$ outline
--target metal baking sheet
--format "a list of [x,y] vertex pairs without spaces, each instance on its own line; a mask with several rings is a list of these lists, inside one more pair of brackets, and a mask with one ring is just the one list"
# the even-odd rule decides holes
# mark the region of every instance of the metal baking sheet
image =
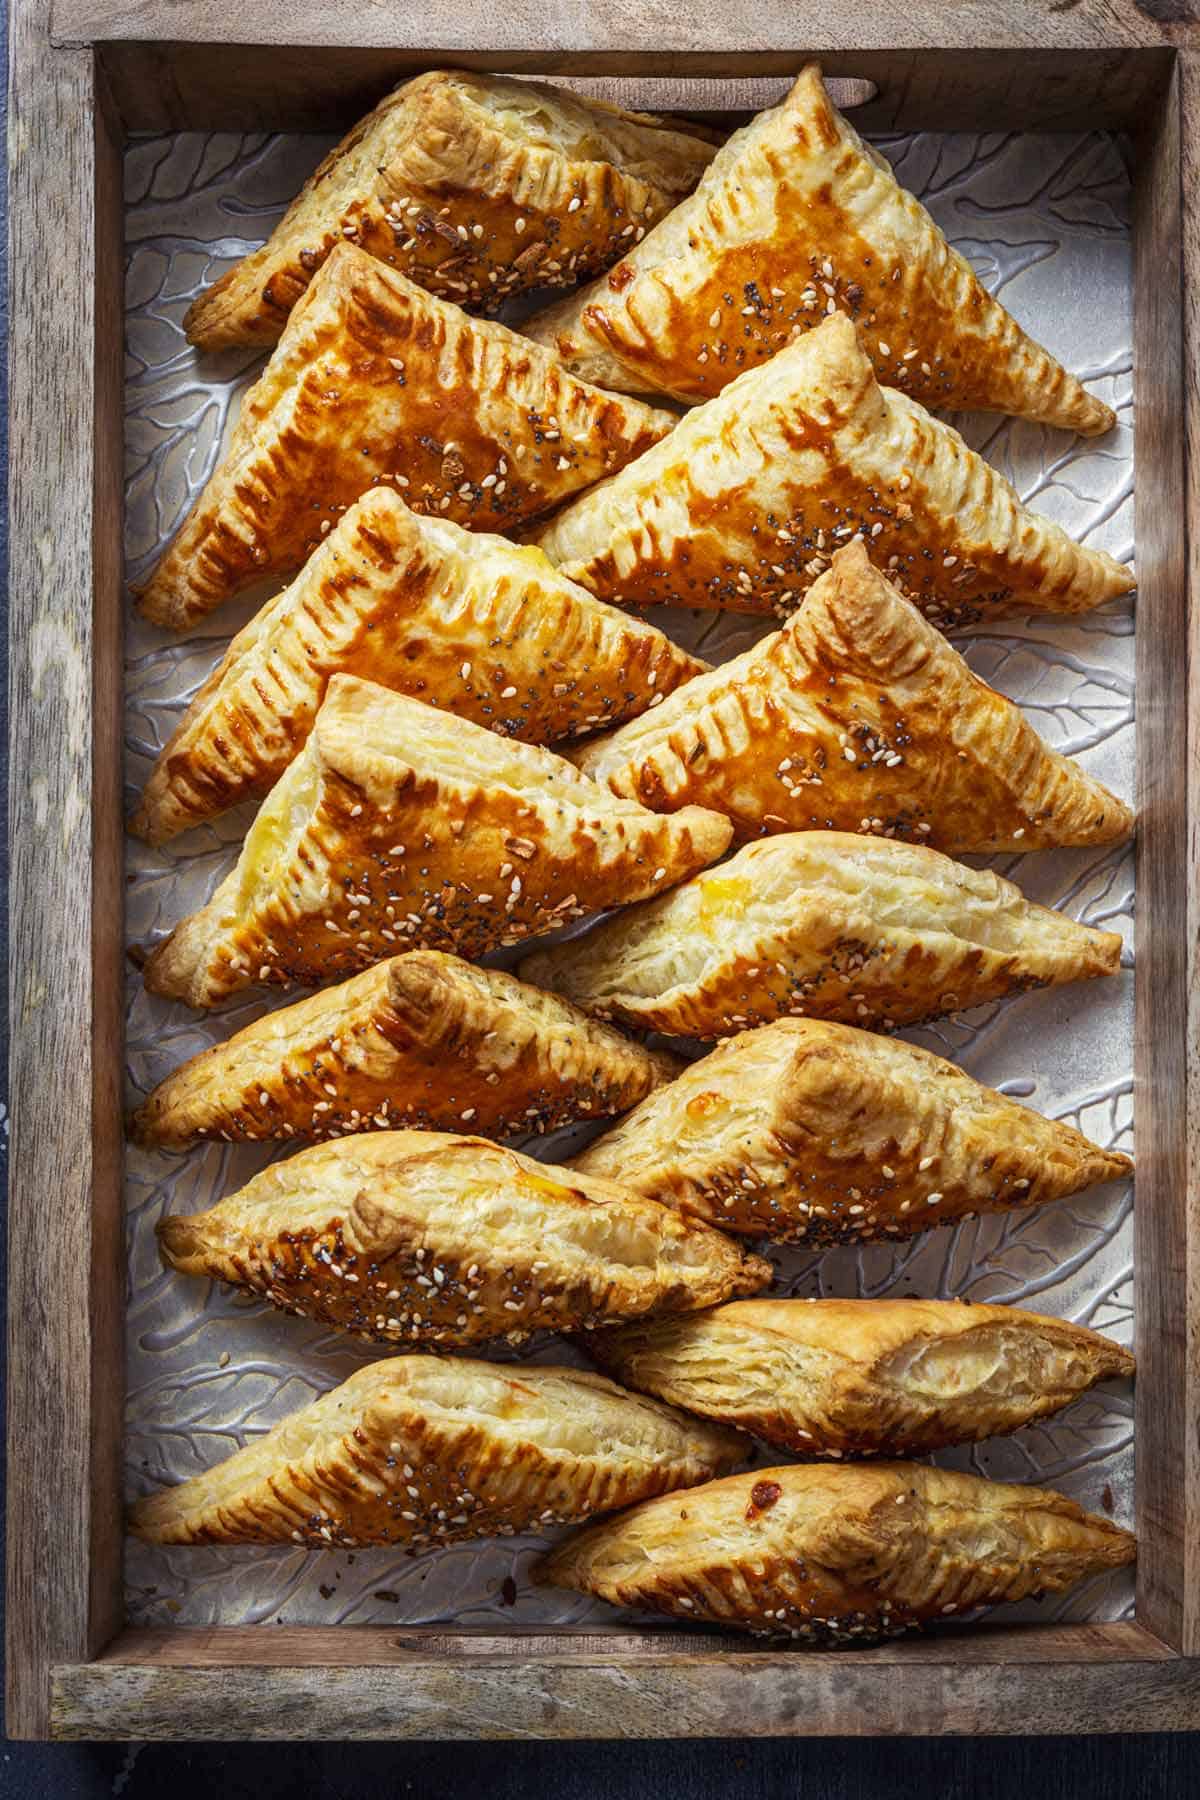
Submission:
[[[1129,176],[1112,136],[996,134],[885,136],[877,144],[1013,313],[1118,410],[1118,430],[1098,445],[1025,423],[978,415],[954,420],[970,441],[1013,480],[1023,497],[1079,538],[1127,560],[1133,556],[1131,392],[1132,301]],[[127,555],[130,578],[139,577],[174,531],[215,463],[240,395],[262,361],[241,352],[199,358],[182,337],[182,314],[197,291],[265,237],[330,140],[308,136],[183,134],[136,142],[127,152]],[[265,1147],[207,1146],[183,1157],[128,1151],[128,1358],[127,1485],[130,1498],[206,1469],[378,1353],[220,1288],[163,1271],[153,1229],[163,1212],[200,1210],[271,1160]],[[129,1542],[126,1566],[129,1618],[145,1624],[267,1623],[613,1624],[622,1617],[600,1603],[531,1586],[527,1570],[543,1541],[531,1537],[469,1544],[417,1557],[394,1551],[159,1549]],[[985,1081],[1081,1128],[1101,1144],[1132,1147],[1132,855],[1120,851],[1048,853],[990,859],[1035,899],[1123,933],[1127,947],[1120,977],[1084,988],[1035,993],[955,1017],[912,1035]],[[903,1246],[776,1253],[780,1294],[907,1294],[1019,1303],[1101,1328],[1126,1344],[1132,1340],[1132,1190],[1116,1183],[1056,1206],[932,1231]],[[957,640],[976,671],[1022,704],[1043,735],[1128,799],[1134,793],[1133,605],[1119,601],[1081,619],[1017,618]],[[1133,1445],[1130,1388],[1110,1383],[1054,1420],[944,1459],[995,1477],[1044,1481],[1127,1524],[1132,1522]],[[131,799],[185,706],[252,605],[217,612],[180,644],[130,615],[127,639],[126,775]],[[248,819],[244,809],[157,852],[128,842],[127,938],[142,945],[201,903],[232,864]],[[146,995],[131,965],[127,985],[127,1079],[131,1103],[183,1059],[256,1017],[266,1003],[253,997],[208,1020]],[[1051,1602],[1004,1609],[1008,1618],[1117,1619],[1132,1612],[1132,1578],[1123,1570]],[[741,651],[763,631],[761,621],[672,613],[666,628],[714,661]],[[529,1351],[539,1361],[570,1359],[547,1337]],[[564,1156],[570,1134],[559,1134],[534,1154]]]

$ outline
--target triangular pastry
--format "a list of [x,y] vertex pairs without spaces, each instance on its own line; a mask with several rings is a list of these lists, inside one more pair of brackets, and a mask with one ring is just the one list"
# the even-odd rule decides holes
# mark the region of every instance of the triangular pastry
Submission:
[[719,857],[730,841],[729,821],[696,808],[663,817],[615,796],[548,750],[513,741],[370,683],[339,675],[333,678],[306,744],[262,805],[236,866],[205,907],[180,924],[148,959],[144,976],[149,990],[204,1008],[253,983],[317,984],[343,978],[401,948],[454,949],[472,957],[584,915],[661,891]]
[[263,796],[303,745],[331,675],[341,672],[367,678],[515,738],[542,744],[593,731],[635,714],[705,667],[652,627],[597,601],[562,577],[539,551],[491,534],[471,534],[446,519],[416,515],[388,488],[374,488],[350,508],[293,581],[236,636],[155,762],[131,825],[134,831],[157,844],[247,798]]
[[725,1036],[790,1013],[891,1028],[967,1008],[1014,992],[1114,973],[1120,964],[1121,938],[1027,901],[1015,886],[990,871],[973,870],[925,848],[890,840],[830,832],[785,834],[750,844],[726,863],[639,907],[623,912],[586,935],[527,956],[521,977],[561,993],[591,1011],[647,1030],[703,1038]]
[[1077,1130],[981,1085],[955,1065],[897,1038],[815,1019],[784,1018],[726,1041],[645,1100],[573,1160],[573,1166],[741,1233],[815,1245],[896,1239],[978,1214],[1036,1207],[1130,1173],[1133,1164],[1122,1152],[1100,1149]]
[[547,1132],[577,1120],[599,1119],[624,1112],[679,1069],[677,1059],[651,1050],[565,1002],[502,971],[482,969],[439,951],[412,951],[381,962],[346,981],[263,1016],[228,1040],[204,1050],[174,1070],[145,1100],[132,1119],[133,1137],[143,1145],[181,1150],[199,1140],[323,1139],[400,1126],[450,1130],[465,1126],[491,1137]]
[[872,566],[861,543],[839,551],[789,624],[731,661],[677,689],[663,705],[585,746],[573,760],[593,778],[657,811],[696,803],[728,814],[740,840],[767,832],[830,828],[876,833],[958,853],[1119,842],[1132,829],[1132,812],[1073,761],[1050,750],[1012,702],[978,679],[944,637]]
[[457,307],[436,299],[361,250],[346,243],[334,249],[294,312],[263,373],[246,394],[227,450],[174,539],[139,591],[142,612],[155,623],[182,630],[249,585],[297,569],[349,505],[376,484],[392,482],[412,508],[483,530],[509,530],[618,468],[670,431],[676,416],[577,382],[552,356],[498,323],[471,319]]
[[539,1530],[706,1479],[743,1459],[745,1440],[572,1368],[505,1367],[478,1360],[412,1354],[371,1364],[205,1473],[138,1502],[131,1511],[130,1529],[145,1541],[177,1545],[292,1542],[323,1548],[395,1543],[417,1549],[483,1536]]
[[941,421],[905,393],[879,385],[855,327],[836,313],[771,360],[739,377],[719,397],[685,415],[672,433],[614,476],[563,508],[537,540],[562,573],[602,598],[643,606],[661,603],[783,617],[793,610],[839,547],[856,538],[866,541],[873,561],[942,628],[1025,608],[1076,614],[1132,589],[1133,574],[1106,553],[1075,544],[1060,527],[1027,508],[1009,482]]
[[1110,430],[1115,415],[1018,326],[1006,309],[988,294],[965,258],[951,247],[923,205],[898,184],[888,163],[862,140],[830,102],[816,64],[809,64],[780,104],[760,114],[719,150],[696,189],[606,275],[523,326],[537,341],[556,348],[569,367],[606,387],[669,394],[687,402],[708,397],[835,311],[857,322],[881,379],[933,407],[1001,411],[1091,435]]
[[600,1325],[659,1311],[699,1308],[770,1285],[773,1267],[717,1230],[604,1181],[575,1175],[477,1138],[421,1130],[351,1136],[338,1143],[315,1146],[261,1172],[247,1186],[200,1214],[164,1216],[157,1229],[164,1258],[173,1268],[263,1293],[284,1310],[383,1343],[409,1348],[467,1348],[501,1336],[516,1344],[540,1329],[591,1331]]
[[1008,1433],[1059,1411],[1100,1381],[1133,1374],[1134,1360],[1129,1351],[1083,1326],[1007,1306],[918,1299],[737,1301],[702,1313],[650,1319],[592,1334],[586,1348],[621,1383],[689,1411],[736,1426],[803,1456],[918,1456],[948,1446]]
[[380,103],[325,157],[262,248],[245,257],[194,301],[184,321],[189,340],[205,349],[276,342],[295,303],[336,244],[349,240],[437,294],[470,310],[488,311],[529,287],[568,287],[613,263],[692,188],[714,153],[715,137],[696,124],[633,113],[544,84],[477,73],[431,71],[403,84]]
[[1136,1544],[1130,1533],[1052,1490],[987,1481],[965,1473],[913,1463],[865,1465],[794,1464],[736,1475],[673,1498],[658,1499],[568,1538],[540,1564],[538,1578],[625,1606],[666,1612],[690,1624],[709,1622],[826,1647],[867,1643],[986,1606],[1058,1591],[1135,1560]]

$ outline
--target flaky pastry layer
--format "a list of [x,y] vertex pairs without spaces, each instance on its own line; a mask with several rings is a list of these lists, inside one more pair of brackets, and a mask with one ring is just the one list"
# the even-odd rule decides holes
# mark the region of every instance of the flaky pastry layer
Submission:
[[744,1439],[572,1369],[503,1366],[462,1358],[408,1355],[373,1363],[210,1470],[134,1505],[130,1529],[145,1541],[166,1544],[300,1543],[317,1547],[395,1544],[421,1549],[485,1535],[502,1535],[567,1522],[710,1477],[742,1460]]
[[313,985],[345,977],[401,948],[453,949],[472,957],[600,909],[658,892],[722,854],[732,830],[724,817],[691,808],[665,818],[613,795],[548,750],[516,742],[368,682],[340,674],[332,679],[308,740],[259,811],[235,868],[205,907],[180,924],[146,961],[148,989],[204,1008],[253,983]]
[[889,1028],[972,1007],[1014,992],[1114,973],[1119,965],[1122,939],[1027,901],[1015,886],[991,872],[970,869],[928,849],[888,839],[831,832],[783,834],[749,844],[729,861],[659,898],[604,922],[587,935],[529,955],[520,968],[523,978],[561,993],[591,1011],[651,1030],[703,1038],[719,1038],[791,1013]]
[[973,1215],[1036,1207],[1130,1173],[1132,1161],[1120,1151],[1102,1149],[1062,1120],[1050,1119],[975,1081],[952,1063],[896,1038],[816,1019],[783,1018],[725,1041],[644,1101],[572,1161],[578,1172],[599,1175],[736,1232],[816,1245],[898,1239]]
[[554,995],[440,951],[411,951],[385,960],[349,979],[262,1017],[227,1040],[201,1052],[168,1074],[134,1113],[131,1133],[143,1145],[179,1150],[201,1140],[324,1139],[405,1126],[447,1131],[463,1126],[492,1137],[552,1131],[565,1124],[622,1113],[677,1070],[676,1058],[647,1048]]
[[880,379],[933,406],[1003,411],[1090,435],[1110,430],[1115,420],[1110,408],[1088,392],[986,292],[968,261],[950,245],[921,203],[898,184],[887,161],[863,141],[831,103],[816,64],[809,64],[780,104],[761,113],[718,151],[696,189],[604,277],[525,324],[530,336],[556,349],[570,367],[605,386],[671,394],[688,402],[713,396],[744,370],[760,363],[833,313],[858,323]]
[[861,333],[837,312],[769,361],[743,374],[718,397],[688,413],[669,436],[556,515],[537,540],[564,574],[600,597],[643,606],[661,603],[787,617],[840,547],[856,539],[867,544],[874,562],[938,625],[945,628],[1026,608],[1076,614],[1131,590],[1135,577],[1106,553],[1074,543],[1060,527],[1026,507],[1010,483],[946,424],[905,393],[879,385]]

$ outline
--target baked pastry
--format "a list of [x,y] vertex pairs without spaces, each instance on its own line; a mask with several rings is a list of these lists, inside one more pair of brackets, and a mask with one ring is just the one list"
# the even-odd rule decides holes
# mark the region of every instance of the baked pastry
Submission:
[[157,844],[249,797],[263,796],[303,745],[331,674],[357,674],[524,741],[546,744],[613,724],[656,702],[706,665],[677,648],[662,632],[599,602],[564,579],[539,552],[494,535],[469,533],[446,519],[417,516],[389,489],[379,487],[354,504],[313,554],[298,577],[235,637],[222,661],[200,690],[154,765],[132,823],[132,830]]
[[1003,411],[1091,435],[1111,429],[1114,414],[1025,333],[1001,304],[986,292],[967,260],[950,246],[924,207],[897,183],[888,163],[864,142],[830,102],[816,64],[807,65],[784,100],[735,133],[713,159],[696,189],[601,279],[524,325],[532,337],[556,349],[569,367],[604,386],[703,400],[836,310],[859,323],[880,379],[933,406]]
[[890,1028],[965,1009],[1018,991],[1114,973],[1120,964],[1121,938],[1026,901],[1015,886],[991,872],[966,868],[931,850],[891,840],[831,832],[785,834],[748,845],[727,863],[657,899],[618,915],[586,935],[531,954],[520,967],[523,978],[561,993],[590,1011],[650,1030],[702,1038],[725,1036],[790,1013]]
[[431,71],[406,82],[382,101],[323,160],[262,248],[244,258],[194,301],[184,321],[189,340],[205,349],[276,342],[295,304],[335,244],[348,239],[430,290],[471,310],[488,311],[528,287],[566,287],[607,267],[692,188],[714,153],[716,138],[699,126],[625,111],[546,85],[477,73]]
[[448,517],[476,529],[503,530],[546,511],[647,448],[675,424],[675,416],[627,398],[604,394],[569,375],[553,356],[498,323],[473,320],[348,243],[336,247],[296,308],[264,371],[245,396],[229,446],[174,540],[139,590],[143,614],[156,623],[181,630],[254,582],[297,569],[350,503],[376,484],[392,483],[415,511]]
[[1132,1375],[1135,1361],[1127,1350],[1085,1327],[1007,1306],[918,1299],[780,1299],[733,1302],[704,1312],[644,1320],[589,1336],[587,1349],[616,1380],[687,1410],[732,1424],[805,1457],[912,1456],[1017,1430],[1061,1410],[1101,1380]]
[[729,821],[696,808],[663,817],[617,797],[547,750],[519,743],[367,682],[340,674],[332,679],[306,744],[262,805],[236,866],[205,907],[181,923],[147,960],[144,977],[149,990],[204,1008],[255,982],[312,985],[343,978],[401,948],[456,949],[471,957],[601,909],[658,892],[720,856],[730,840]]
[[766,363],[743,374],[718,397],[688,413],[668,438],[557,514],[537,541],[567,577],[603,598],[644,606],[660,603],[786,617],[827,567],[836,548],[857,538],[869,544],[872,559],[938,625],[945,628],[1026,608],[1067,613],[1083,612],[1134,587],[1134,575],[1106,553],[1075,544],[1060,527],[1027,508],[1009,482],[945,424],[904,392],[879,386],[859,332],[837,312]]
[[622,1605],[664,1611],[690,1623],[706,1621],[825,1647],[865,1643],[991,1605],[1062,1591],[1078,1581],[1132,1562],[1137,1550],[1132,1534],[1049,1489],[992,1482],[951,1470],[904,1462],[840,1467],[806,1463],[742,1473],[675,1497],[658,1499],[568,1538],[541,1563],[538,1578]]
[[981,1085],[953,1064],[899,1039],[815,1019],[783,1018],[728,1040],[641,1102],[629,1115],[573,1159],[573,1168],[706,1218],[726,1230],[815,1245],[896,1239],[976,1214],[1035,1207],[1130,1173],[1130,1157],[1098,1147],[1076,1130]]
[[577,1120],[597,1119],[623,1112],[678,1070],[677,1059],[640,1044],[567,1003],[502,971],[483,969],[437,951],[409,951],[254,1021],[226,1042],[209,1047],[174,1070],[145,1100],[131,1120],[133,1137],[143,1145],[179,1150],[201,1140],[323,1139],[406,1125],[446,1131],[464,1126],[491,1137],[550,1131]]
[[131,1511],[130,1529],[145,1541],[166,1544],[290,1542],[329,1548],[391,1543],[420,1548],[481,1536],[541,1529],[705,1479],[741,1461],[745,1440],[575,1369],[500,1365],[462,1358],[407,1355],[370,1364],[206,1473],[138,1502]]
[[418,1348],[469,1347],[500,1336],[519,1343],[539,1329],[582,1330],[655,1311],[702,1307],[770,1285],[773,1267],[717,1230],[603,1180],[580,1177],[479,1138],[424,1131],[388,1131],[315,1146],[260,1172],[247,1186],[200,1214],[164,1216],[157,1227],[163,1257],[173,1268],[263,1293],[282,1309],[383,1343]]
[[728,814],[740,839],[771,832],[827,828],[874,832],[950,851],[1024,850],[1117,842],[1132,830],[1133,813],[1072,760],[1051,751],[1013,703],[973,675],[961,656],[871,564],[862,543],[838,551],[789,624],[728,663],[677,688],[664,705],[585,745],[574,759],[583,772],[657,811],[696,803]]

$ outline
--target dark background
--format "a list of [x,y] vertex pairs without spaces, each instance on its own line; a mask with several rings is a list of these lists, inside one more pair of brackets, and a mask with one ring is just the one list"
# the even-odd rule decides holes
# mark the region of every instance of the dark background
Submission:
[[[218,1794],[225,1800],[305,1795],[305,1800],[456,1799],[477,1790],[479,1800],[660,1800],[707,1800],[711,1796],[803,1796],[805,1800],[1065,1800],[1200,1800],[1200,1735],[1038,1739],[1010,1738],[977,1740],[831,1739],[482,1744],[36,1745],[5,1742],[0,1750],[0,1800],[157,1800],[169,1788],[171,1800]],[[0,601],[7,612],[7,357],[0,358]],[[7,220],[4,187],[0,180],[0,345],[7,346]],[[0,679],[0,808],[7,840],[7,664]],[[0,984],[0,1094],[7,1094],[8,1021],[6,984]],[[0,951],[7,969],[7,870],[0,852]],[[0,113],[6,126],[7,46],[0,42]],[[7,1175],[7,1116],[0,1139],[0,1188]],[[5,1263],[5,1209],[0,1205],[0,1275]],[[6,1292],[0,1284],[0,1328],[4,1323]],[[3,1485],[0,1481],[0,1528],[3,1522]]]

